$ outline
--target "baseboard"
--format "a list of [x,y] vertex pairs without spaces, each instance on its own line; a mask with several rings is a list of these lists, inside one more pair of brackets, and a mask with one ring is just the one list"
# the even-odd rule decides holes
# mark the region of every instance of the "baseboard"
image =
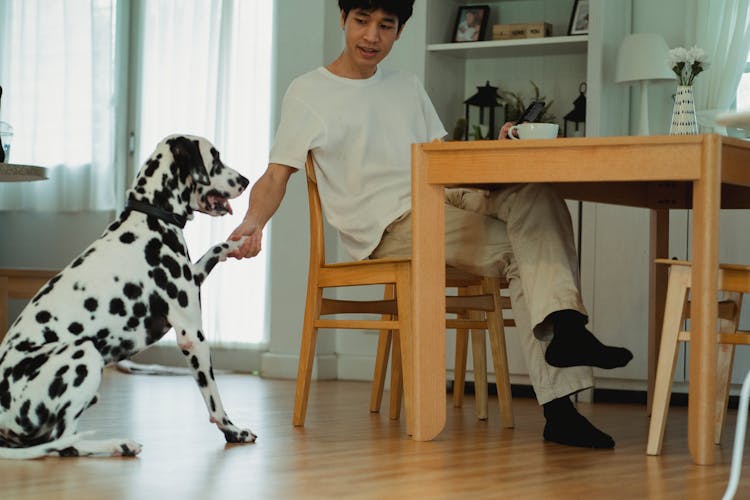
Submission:
[[[260,373],[263,378],[293,379],[297,378],[298,362],[299,358],[298,355],[286,354],[279,354],[271,352],[264,352],[261,357],[261,366]],[[312,376],[314,380],[332,380],[338,378],[337,359],[337,355],[333,354],[326,354],[324,355],[317,355],[313,367],[313,372]]]

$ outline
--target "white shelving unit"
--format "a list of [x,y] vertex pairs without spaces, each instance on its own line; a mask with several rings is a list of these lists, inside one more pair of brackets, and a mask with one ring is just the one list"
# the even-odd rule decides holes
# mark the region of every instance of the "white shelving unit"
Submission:
[[[614,69],[619,43],[630,32],[632,8],[631,0],[590,0],[588,35],[567,35],[574,0],[498,0],[487,2],[491,11],[487,32],[491,34],[491,25],[499,23],[548,22],[553,25],[553,36],[544,38],[450,43],[458,8],[468,3],[462,0],[425,0],[427,23],[424,30],[424,84],[446,128],[450,131],[457,119],[464,116],[464,100],[487,82],[501,89],[520,93],[527,103],[533,96],[532,80],[548,101],[554,101],[550,110],[562,128],[564,116],[572,109],[580,84],[585,81],[587,103],[586,136],[627,135],[629,130],[629,88],[614,83]],[[620,256],[618,266],[611,266],[611,255],[603,255],[619,244],[619,256],[623,247],[616,228],[620,225],[639,225],[643,215],[624,213],[618,208],[585,203],[582,214],[582,287],[585,303],[592,317],[591,328],[603,342],[630,346],[636,353],[636,361],[626,368],[606,372],[597,370],[597,376],[611,378],[611,386],[628,388],[644,383],[647,363],[646,338],[646,317],[643,300],[645,282],[632,270],[647,269],[646,254],[640,253]],[[511,373],[521,377],[527,372],[516,336],[508,335]],[[573,220],[577,221],[578,203],[570,203]],[[619,281],[623,286],[612,287]],[[450,353],[448,363],[453,366]]]

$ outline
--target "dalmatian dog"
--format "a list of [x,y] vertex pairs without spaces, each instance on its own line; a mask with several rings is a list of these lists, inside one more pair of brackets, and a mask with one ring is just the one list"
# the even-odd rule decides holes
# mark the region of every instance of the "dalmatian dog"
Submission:
[[77,421],[85,409],[96,402],[104,366],[132,356],[163,337],[174,326],[179,347],[191,368],[211,418],[230,443],[251,443],[257,438],[251,431],[233,425],[222,406],[212,370],[209,348],[202,330],[199,288],[214,266],[240,245],[235,241],[217,244],[193,265],[181,230],[196,210],[216,217],[232,212],[228,200],[239,196],[249,184],[247,179],[221,162],[219,152],[204,138],[189,136],[169,136],[159,143],[150,158],[145,162],[128,194],[127,207],[87,249],[36,294],[11,327],[0,347],[0,458],[33,458],[45,456],[135,456],[142,447],[130,439],[86,440],[86,433],[76,433]]

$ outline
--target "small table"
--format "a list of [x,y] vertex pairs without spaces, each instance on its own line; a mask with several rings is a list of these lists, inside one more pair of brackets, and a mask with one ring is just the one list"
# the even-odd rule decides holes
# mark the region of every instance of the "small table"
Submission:
[[8,163],[0,163],[0,182],[17,182],[28,181],[47,180],[47,169],[43,167]]
[[[688,442],[693,461],[699,464],[713,464],[713,409],[716,385],[717,344],[713,328],[718,318],[719,208],[750,208],[750,142],[713,134],[688,136],[570,138],[545,140],[451,142],[412,145],[412,222],[413,226],[412,299],[413,330],[404,361],[405,393],[412,416],[407,415],[407,428],[415,440],[431,440],[442,431],[446,418],[444,313],[445,247],[434,243],[444,241],[444,187],[451,185],[482,185],[537,182],[553,183],[566,198],[648,208],[652,210],[651,257],[662,257],[668,230],[668,208],[693,208],[692,234],[697,235],[692,242],[692,272],[691,331]],[[663,296],[657,293],[662,287],[651,265],[650,350],[659,349],[655,339],[660,328],[658,318],[663,310]]]

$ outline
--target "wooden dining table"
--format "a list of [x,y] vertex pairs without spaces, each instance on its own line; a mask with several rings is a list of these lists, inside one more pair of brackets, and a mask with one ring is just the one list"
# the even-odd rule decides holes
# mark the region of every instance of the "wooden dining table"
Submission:
[[[683,136],[639,136],[507,141],[437,142],[412,145],[412,213],[413,235],[412,296],[413,329],[404,359],[405,394],[407,407],[407,432],[417,441],[433,440],[444,427],[446,416],[444,293],[445,248],[435,242],[444,241],[444,187],[449,186],[478,186],[491,189],[510,183],[552,183],[568,199],[647,208],[651,210],[650,259],[668,256],[668,214],[670,209],[692,208],[692,262],[691,339],[689,381],[688,439],[691,456],[696,464],[714,464],[713,425],[713,408],[716,386],[717,343],[716,338],[720,218],[720,209],[750,208],[750,142],[715,134]],[[649,317],[649,356],[649,379],[653,382],[666,286],[666,270],[658,270],[652,263],[648,288],[650,296]]]

